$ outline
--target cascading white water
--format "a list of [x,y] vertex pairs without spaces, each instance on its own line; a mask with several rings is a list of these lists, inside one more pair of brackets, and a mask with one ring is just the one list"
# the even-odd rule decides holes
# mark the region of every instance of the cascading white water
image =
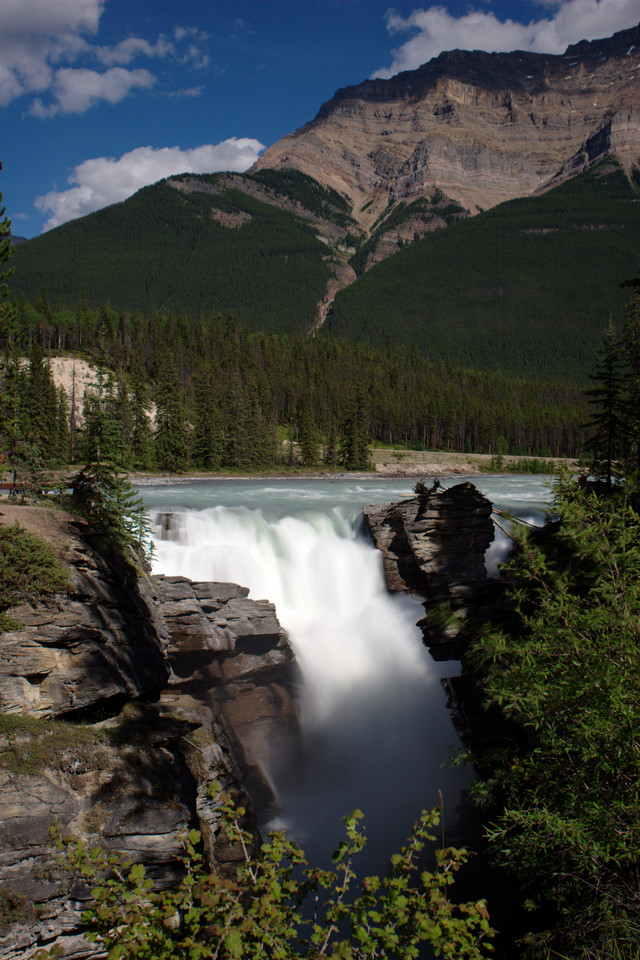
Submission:
[[[370,841],[363,869],[384,869],[388,855],[402,843],[420,809],[437,804],[442,790],[447,827],[455,826],[455,807],[470,772],[442,766],[459,743],[447,712],[440,677],[454,674],[458,664],[433,662],[415,625],[423,611],[415,600],[386,593],[380,555],[367,538],[357,535],[357,519],[365,503],[389,501],[411,494],[407,483],[378,481],[361,484],[307,481],[267,485],[259,481],[222,482],[143,491],[152,508],[182,510],[175,540],[157,540],[154,572],[200,580],[232,581],[249,587],[252,598],[274,601],[279,619],[288,633],[304,678],[300,707],[307,756],[296,787],[281,787],[282,822],[303,845],[313,863],[325,861],[341,835],[340,818],[356,807],[362,808]],[[482,478],[478,485],[504,508],[539,521],[546,492],[543,478]],[[505,546],[496,544],[496,559]]]
[[438,789],[445,793],[452,813],[464,774],[439,769],[456,737],[446,713],[439,676],[454,672],[450,663],[444,670],[432,661],[415,625],[423,610],[414,600],[387,594],[380,555],[366,538],[357,535],[353,510],[338,508],[276,518],[254,509],[217,507],[182,513],[177,540],[157,540],[154,571],[202,580],[232,581],[249,587],[252,598],[274,601],[280,621],[288,633],[302,672],[301,718],[307,758],[298,786],[281,792],[282,821],[304,845],[321,859],[331,850],[340,832],[340,818],[357,806],[364,810],[372,847],[385,859],[393,846],[402,842],[420,808],[438,803]]

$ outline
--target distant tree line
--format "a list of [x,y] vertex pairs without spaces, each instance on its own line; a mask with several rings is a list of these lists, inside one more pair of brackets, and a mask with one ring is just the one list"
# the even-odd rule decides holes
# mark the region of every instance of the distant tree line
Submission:
[[[82,301],[74,308],[52,309],[44,292],[35,303],[17,302],[3,333],[4,357],[0,366],[0,429],[5,460],[16,455],[8,442],[35,442],[47,462],[55,463],[90,457],[99,445],[128,467],[178,472],[188,468],[260,470],[282,463],[367,468],[369,444],[537,456],[578,456],[583,444],[588,405],[581,389],[573,385],[531,382],[429,361],[415,348],[378,348],[320,337],[272,335],[248,332],[233,316],[204,318],[160,312],[148,315],[111,310],[107,305],[95,311]],[[69,352],[92,359],[99,369],[97,387],[87,395],[84,411],[70,411],[70,399],[55,391],[43,352]],[[82,419],[83,428],[75,434],[73,427]]]

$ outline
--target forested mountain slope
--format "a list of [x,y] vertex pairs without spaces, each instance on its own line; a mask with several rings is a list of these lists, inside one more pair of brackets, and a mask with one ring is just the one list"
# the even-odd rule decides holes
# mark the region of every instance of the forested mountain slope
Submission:
[[261,195],[257,181],[223,175],[174,177],[142,189],[127,200],[61,226],[16,248],[13,293],[33,300],[44,288],[51,302],[75,302],[83,295],[93,307],[107,302],[114,307],[148,312],[165,308],[201,315],[231,311],[246,325],[264,330],[295,332],[310,329],[332,273],[329,263],[332,251],[317,238],[312,213],[295,198],[310,183],[308,205],[322,208],[324,217],[338,235],[346,233],[330,219],[349,219],[346,211],[332,207],[330,193],[301,175],[277,177],[286,184],[291,211]]
[[394,343],[413,344],[433,359],[448,357],[451,361],[528,377],[586,379],[610,315],[620,325],[628,293],[619,285],[637,272],[640,211],[637,188],[611,159],[542,195],[511,201],[424,238],[371,269],[351,287],[337,295],[325,328],[329,334],[383,344],[390,338]]
[[12,293],[33,302],[44,291],[53,308],[85,302],[94,309],[106,304],[116,310],[218,316],[231,312],[249,329],[277,333],[326,333],[375,344],[398,343],[416,347],[435,361],[445,359],[519,376],[583,381],[609,316],[619,323],[625,298],[619,285],[637,270],[640,145],[637,93],[639,26],[604,40],[576,44],[559,57],[517,51],[507,54],[453,51],[387,81],[373,80],[337,92],[309,124],[270,147],[248,174],[180,175],[145,188],[127,200],[65,225],[16,247]]

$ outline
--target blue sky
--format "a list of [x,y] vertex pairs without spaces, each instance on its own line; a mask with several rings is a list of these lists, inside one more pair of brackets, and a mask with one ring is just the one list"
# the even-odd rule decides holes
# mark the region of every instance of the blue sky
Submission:
[[638,0],[473,0],[412,3],[388,0],[0,0],[0,105],[2,110],[0,190],[15,234],[29,237],[123,198],[171,173],[247,169],[265,147],[313,118],[320,107],[340,87],[414,68],[447,49],[528,50],[560,54],[572,42],[607,36],[638,21]]

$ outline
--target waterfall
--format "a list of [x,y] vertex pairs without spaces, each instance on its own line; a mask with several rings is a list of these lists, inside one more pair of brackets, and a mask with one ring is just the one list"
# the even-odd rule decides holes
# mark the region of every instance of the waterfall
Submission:
[[303,677],[300,712],[307,759],[295,788],[281,788],[282,821],[315,862],[327,857],[341,833],[340,818],[358,806],[364,811],[371,853],[367,866],[382,870],[387,857],[405,838],[420,809],[437,804],[439,789],[445,794],[448,821],[453,822],[456,801],[469,774],[441,767],[457,740],[446,710],[439,677],[452,674],[454,665],[433,663],[415,625],[423,611],[417,602],[405,596],[392,596],[386,592],[380,554],[357,529],[358,509],[336,506],[279,516],[265,510],[218,506],[182,512],[175,540],[157,540],[154,572],[200,580],[232,581],[248,587],[252,598],[272,601],[294,649]]

